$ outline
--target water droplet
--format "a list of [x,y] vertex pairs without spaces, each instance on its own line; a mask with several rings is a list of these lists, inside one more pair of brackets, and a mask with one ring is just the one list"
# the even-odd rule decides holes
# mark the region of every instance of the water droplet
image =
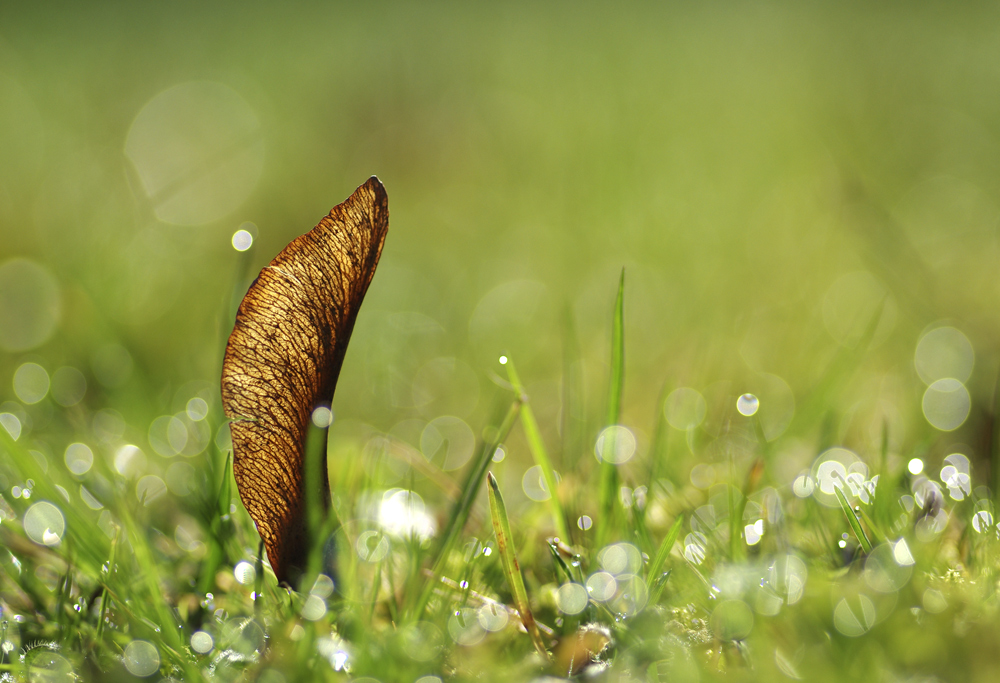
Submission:
[[234,249],[241,252],[246,251],[253,245],[253,235],[248,231],[244,229],[240,229],[235,232],[232,237],[232,245]]
[[737,409],[740,414],[746,416],[753,416],[759,410],[759,400],[754,394],[747,393],[740,396],[737,401]]

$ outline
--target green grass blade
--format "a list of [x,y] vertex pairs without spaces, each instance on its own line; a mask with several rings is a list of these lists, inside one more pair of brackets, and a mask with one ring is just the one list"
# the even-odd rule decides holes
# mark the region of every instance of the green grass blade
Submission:
[[834,488],[839,502],[855,535],[861,545],[863,552],[867,554],[871,552],[873,546],[864,531],[856,514],[850,505],[841,487],[836,485]]
[[514,547],[513,539],[505,506],[496,478],[489,472],[487,476],[491,517],[504,572],[513,595],[515,606],[519,613],[523,624],[538,652],[544,656],[548,655],[532,613],[526,590]]
[[518,395],[522,405],[520,418],[530,450],[536,463],[540,467],[545,482],[550,494],[548,501],[558,537],[567,542],[571,541],[570,533],[558,494],[556,478],[536,420],[530,405],[528,397],[516,371],[512,360],[508,358],[506,365],[509,381]]
[[679,516],[675,521],[661,543],[655,556],[648,568],[647,577],[647,585],[651,595],[653,592],[654,584],[658,582],[667,559],[681,532],[684,520],[683,516]]
[[440,582],[445,565],[469,516],[480,485],[484,478],[496,449],[505,441],[522,407],[520,396],[509,407],[496,433],[495,437],[483,450],[465,482],[461,496],[452,509],[430,576],[425,582],[410,614],[411,619],[417,620],[421,618],[435,588]]
[[[620,419],[624,377],[624,291],[625,271],[623,267],[621,274],[612,323],[611,368],[606,426],[617,425]],[[608,541],[611,529],[615,524],[618,477],[617,466],[609,462],[603,462],[601,466],[599,490],[599,509],[596,534],[597,547],[602,547]]]

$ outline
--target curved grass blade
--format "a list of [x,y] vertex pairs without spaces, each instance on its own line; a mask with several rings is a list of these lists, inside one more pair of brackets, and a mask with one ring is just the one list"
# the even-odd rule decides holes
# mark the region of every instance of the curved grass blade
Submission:
[[851,527],[861,546],[864,553],[867,554],[871,552],[873,547],[862,527],[856,514],[850,505],[843,491],[840,486],[834,486],[837,497]]
[[541,636],[531,611],[525,586],[513,545],[513,540],[505,507],[496,478],[491,473],[487,473],[488,487],[491,516],[504,572],[510,586],[516,607],[523,623],[537,651],[547,658],[549,656],[542,641]]
[[667,558],[678,538],[683,524],[684,516],[679,516],[675,521],[661,543],[657,552],[649,566],[647,574],[647,586],[652,595],[654,585],[659,581],[662,570]]

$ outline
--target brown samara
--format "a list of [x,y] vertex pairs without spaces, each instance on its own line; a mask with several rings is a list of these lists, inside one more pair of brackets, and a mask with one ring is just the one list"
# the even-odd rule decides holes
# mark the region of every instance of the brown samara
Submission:
[[386,191],[377,177],[372,177],[309,232],[293,240],[259,274],[242,301],[226,349],[222,377],[222,398],[225,415],[231,419],[234,475],[240,495],[264,543],[271,567],[280,582],[288,582],[305,567],[310,542],[306,533],[305,485],[320,487],[319,500],[329,505],[329,487],[325,457],[319,482],[305,482],[305,442],[312,413],[319,404],[330,404],[358,311],[376,269],[388,227],[388,205]]

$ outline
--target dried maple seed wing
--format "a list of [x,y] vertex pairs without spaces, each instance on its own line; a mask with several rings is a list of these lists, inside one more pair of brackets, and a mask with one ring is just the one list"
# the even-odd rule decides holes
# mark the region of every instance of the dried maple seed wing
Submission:
[[[357,313],[376,269],[388,226],[387,194],[377,178],[372,177],[326,216],[314,229],[292,241],[263,269],[243,299],[226,349],[222,378],[222,396],[225,415],[231,419],[234,475],[240,495],[262,538],[271,565],[279,581],[289,582],[291,571],[304,569],[309,548],[305,520],[304,449],[309,422],[315,406],[332,398]],[[330,502],[325,457],[320,482],[309,482],[321,488],[320,500]]]

